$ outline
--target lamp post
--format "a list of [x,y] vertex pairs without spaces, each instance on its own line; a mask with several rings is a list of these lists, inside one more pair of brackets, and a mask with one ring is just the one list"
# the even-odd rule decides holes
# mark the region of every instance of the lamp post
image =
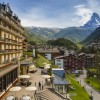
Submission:
[[[18,59],[18,77],[20,74],[20,56]],[[19,82],[19,77],[18,80]]]

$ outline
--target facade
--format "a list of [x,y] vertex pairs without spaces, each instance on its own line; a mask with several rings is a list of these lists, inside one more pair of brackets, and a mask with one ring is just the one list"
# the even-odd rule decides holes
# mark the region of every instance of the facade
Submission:
[[95,65],[97,62],[98,56],[97,58],[95,54],[88,54],[82,53],[78,55],[78,59],[79,57],[82,62],[84,67],[95,67]]
[[55,65],[57,65],[61,68],[65,67],[64,66],[64,59],[55,59]]
[[51,60],[55,57],[60,55],[60,51],[56,48],[54,49],[37,49],[38,53],[46,58],[46,59]]
[[22,42],[24,39],[24,37],[22,33],[23,33],[23,28],[21,27],[19,18],[15,15],[13,15],[13,13],[11,9],[10,8],[9,4],[6,4],[2,3],[4,4],[0,4],[0,100],[1,100],[1,98],[8,90],[17,80],[18,74],[18,58],[20,58],[23,54],[23,46]]
[[23,41],[23,51],[26,52],[27,52],[28,42],[25,38]]
[[68,83],[65,77],[65,72],[63,68],[54,68],[52,69],[53,77],[53,88],[54,88],[56,92],[60,93],[64,98],[67,98],[67,85]]
[[[55,59],[55,64],[59,65],[60,68],[60,65],[63,65],[63,67],[66,71],[68,68],[69,70],[81,70],[83,66],[82,64],[82,61],[77,56],[70,54],[69,55],[59,56],[54,58]],[[56,63],[57,62],[59,61],[59,63]],[[61,60],[61,59],[63,59]],[[64,63],[62,64],[62,63]],[[63,61],[62,60],[63,60]],[[62,66],[61,66],[62,67]]]

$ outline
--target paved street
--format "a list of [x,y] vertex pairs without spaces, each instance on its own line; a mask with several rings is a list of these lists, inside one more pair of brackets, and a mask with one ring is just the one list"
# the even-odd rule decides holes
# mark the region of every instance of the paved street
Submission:
[[[31,86],[35,86],[35,82],[36,84],[36,86],[38,90],[37,91],[37,95],[40,99],[41,97],[41,100],[65,100],[65,99],[53,91],[51,90],[49,90],[50,88],[52,86],[44,85],[44,89],[40,91],[38,85],[39,81],[45,83],[45,79],[43,78],[42,77],[41,73],[41,69],[38,69],[36,73],[31,73],[27,74],[30,75],[30,80],[29,78],[30,82],[32,82]],[[22,86],[18,84],[15,85],[21,86],[22,89],[20,90],[22,91],[16,92],[16,95],[18,98],[18,100],[21,100],[22,96],[27,95],[31,97],[31,95],[33,99],[30,100],[35,100],[34,93],[35,92],[30,92],[25,90],[25,88],[28,86]],[[13,95],[15,96],[15,92],[10,92],[9,90],[9,92],[5,97],[5,98],[1,99],[4,100],[6,100],[4,99],[8,96]],[[49,88],[48,90],[48,86]]]
[[86,77],[86,73],[87,73],[85,69],[83,72],[85,74],[81,75],[79,76],[81,77],[77,78],[77,82],[78,80],[80,84],[85,87],[86,91],[91,95],[93,96],[93,100],[100,100],[100,93],[96,92],[94,89],[84,82],[84,80]]

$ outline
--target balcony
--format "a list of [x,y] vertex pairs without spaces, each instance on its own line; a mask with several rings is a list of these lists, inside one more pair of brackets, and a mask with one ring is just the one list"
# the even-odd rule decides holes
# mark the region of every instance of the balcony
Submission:
[[0,18],[2,19],[6,22],[10,24],[9,25],[13,27],[22,33],[23,33],[23,29],[22,29],[21,25],[19,25],[17,21],[15,21],[13,17],[8,17],[6,12],[2,10],[1,9]]
[[18,41],[7,38],[6,37],[4,42],[6,43],[18,45],[22,45],[20,41],[19,43]]
[[2,37],[0,37],[0,42],[4,42],[5,39]]
[[22,52],[22,50],[16,49],[8,49],[4,50],[0,50],[0,54],[4,54],[13,53]]
[[1,29],[7,32],[15,35],[16,36],[20,37],[24,39],[25,37],[21,34],[15,32],[11,30],[4,26],[0,25],[0,29]]

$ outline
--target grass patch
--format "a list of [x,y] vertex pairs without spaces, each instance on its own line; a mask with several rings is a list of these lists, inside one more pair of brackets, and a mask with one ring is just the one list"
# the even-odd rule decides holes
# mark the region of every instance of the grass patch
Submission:
[[76,78],[75,74],[70,74],[70,78],[71,77],[75,79]]
[[71,99],[74,100],[89,100],[89,95],[78,82],[73,79],[70,75],[66,75],[67,81],[68,79],[71,83],[71,87],[72,86],[76,89],[74,90],[69,90],[69,95],[71,93],[75,93],[77,95],[75,96],[71,96]]
[[24,52],[24,55],[31,55],[32,57],[33,53],[34,52]]
[[96,78],[98,77],[93,77],[89,78],[86,78],[85,81],[87,83],[98,91],[100,92],[100,80],[98,79]]
[[46,62],[44,63],[50,63],[50,61],[49,61],[45,58],[42,56],[38,54],[36,60],[35,58],[35,63],[37,67],[41,67],[45,65],[42,63]]

